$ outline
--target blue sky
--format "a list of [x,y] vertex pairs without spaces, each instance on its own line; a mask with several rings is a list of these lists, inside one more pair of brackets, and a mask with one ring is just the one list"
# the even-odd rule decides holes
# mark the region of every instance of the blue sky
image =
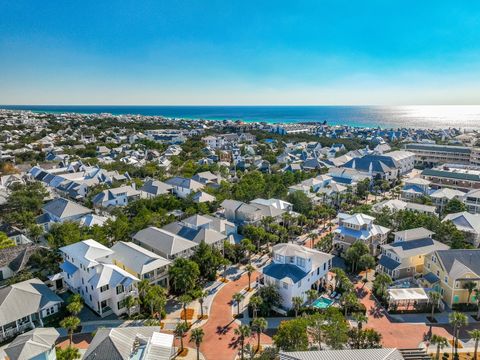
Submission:
[[480,1],[409,0],[317,1],[222,0],[92,1],[46,1],[0,0],[0,104],[384,104],[480,104]]

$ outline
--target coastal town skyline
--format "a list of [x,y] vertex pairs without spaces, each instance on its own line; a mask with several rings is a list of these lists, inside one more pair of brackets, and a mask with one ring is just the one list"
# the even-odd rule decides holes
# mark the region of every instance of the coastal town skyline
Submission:
[[46,4],[29,1],[0,2],[3,20],[0,26],[0,65],[3,69],[0,86],[0,104],[83,104],[248,105],[395,105],[480,104],[479,74],[479,5],[472,2],[385,2],[367,1],[360,4],[322,1],[316,2],[283,3],[266,1],[259,4],[247,1],[241,3],[187,1],[178,3],[136,2],[67,4],[54,1]]

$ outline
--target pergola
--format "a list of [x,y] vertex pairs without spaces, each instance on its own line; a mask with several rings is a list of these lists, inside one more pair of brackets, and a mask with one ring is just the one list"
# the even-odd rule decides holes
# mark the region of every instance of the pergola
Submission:
[[423,288],[393,288],[387,290],[388,294],[389,307],[393,305],[396,307],[400,306],[408,309],[411,304],[416,305],[420,303],[429,303],[429,298],[427,294]]

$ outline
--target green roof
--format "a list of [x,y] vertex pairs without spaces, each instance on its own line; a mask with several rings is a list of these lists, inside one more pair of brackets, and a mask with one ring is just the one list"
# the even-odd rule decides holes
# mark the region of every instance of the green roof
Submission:
[[471,152],[471,148],[467,147],[457,146],[439,145],[429,144],[424,144],[413,143],[409,144],[406,144],[405,147],[407,149],[434,151],[444,152],[455,153],[461,153],[470,154]]
[[433,169],[426,169],[422,171],[422,176],[433,176],[447,178],[460,180],[475,181],[480,181],[480,176],[477,174],[473,174],[454,172],[445,170]]

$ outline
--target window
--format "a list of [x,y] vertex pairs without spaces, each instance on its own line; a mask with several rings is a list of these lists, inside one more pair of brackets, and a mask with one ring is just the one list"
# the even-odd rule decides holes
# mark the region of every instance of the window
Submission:
[[301,280],[298,282],[298,288],[300,288],[302,283]]
[[288,284],[286,282],[282,282],[282,285],[284,289],[288,289]]
[[117,306],[118,310],[123,309],[125,306],[125,300],[120,300],[122,301],[117,302]]
[[123,285],[118,285],[116,288],[116,293],[117,295],[122,293],[124,292],[124,288]]
[[93,296],[89,295],[90,302],[92,302],[92,297]]
[[298,257],[297,258],[297,265],[301,267],[305,267],[305,259]]
[[444,282],[447,283],[448,283],[448,276],[445,276],[444,278]]
[[103,292],[109,290],[109,285],[108,284],[101,287],[100,288],[100,292]]

